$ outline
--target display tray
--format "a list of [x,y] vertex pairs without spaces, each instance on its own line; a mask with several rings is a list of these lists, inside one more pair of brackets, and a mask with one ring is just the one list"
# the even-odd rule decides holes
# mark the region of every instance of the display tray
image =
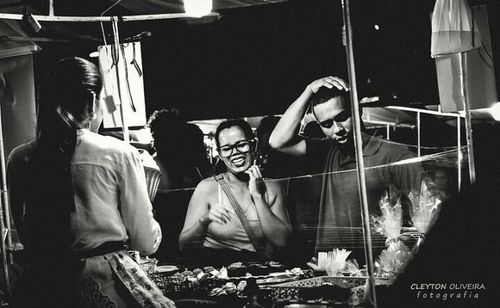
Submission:
[[256,282],[258,285],[279,284],[292,281],[298,280],[300,277],[300,275],[290,273],[286,272],[275,272],[277,273],[272,273],[268,275],[264,276],[254,277],[256,278]]
[[[265,286],[265,288],[270,290],[271,296],[275,301],[296,302],[331,302],[345,304],[359,304],[363,298],[364,294],[366,279],[365,277],[331,276],[322,276],[290,282]],[[376,285],[386,285],[390,284],[390,279],[376,278]]]
[[[255,294],[259,291],[261,286],[266,286],[288,282],[296,281],[308,277],[312,277],[312,271],[306,270],[296,269],[270,273],[266,275],[252,275],[247,272],[244,276],[231,277],[225,276],[219,276],[223,271],[212,270],[212,267],[205,267],[202,273],[200,269],[180,271],[174,274],[169,274],[169,271],[161,272],[157,272],[150,274],[151,279],[155,282],[163,293],[168,297],[174,299],[192,299],[224,301],[228,300],[233,301],[238,301],[248,298],[248,294]],[[270,301],[270,292],[266,289],[265,294]]]
[[172,274],[180,270],[179,267],[178,267],[174,265],[159,265],[161,266],[156,266],[154,270],[154,273],[161,273]]
[[365,284],[366,278],[364,277],[335,276],[334,276],[322,276],[313,278],[303,279],[298,281],[279,284],[273,285],[273,287],[278,288],[292,287],[295,288],[314,288],[323,286],[328,285],[334,285],[345,288],[349,288],[359,286]]
[[231,264],[227,267],[229,277],[238,277],[245,276],[248,274],[255,276],[264,276],[276,272],[282,272],[285,268],[283,264],[276,262],[269,261],[264,263],[256,262],[238,262]]

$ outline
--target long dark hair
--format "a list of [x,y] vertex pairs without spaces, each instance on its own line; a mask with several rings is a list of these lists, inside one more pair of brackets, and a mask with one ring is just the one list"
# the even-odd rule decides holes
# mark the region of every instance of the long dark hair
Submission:
[[71,160],[75,150],[77,139],[77,130],[89,123],[93,115],[94,99],[98,97],[102,87],[102,81],[97,67],[92,63],[81,58],[72,57],[63,59],[55,64],[39,86],[38,101],[37,146],[30,161],[30,168],[33,173],[23,229],[28,248],[39,258],[46,254],[63,254],[67,252],[73,236],[70,231],[70,215],[74,208],[74,194],[71,173]]

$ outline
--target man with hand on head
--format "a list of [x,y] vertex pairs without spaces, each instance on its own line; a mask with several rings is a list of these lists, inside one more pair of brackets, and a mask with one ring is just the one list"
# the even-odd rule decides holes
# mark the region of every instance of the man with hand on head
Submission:
[[[269,143],[274,149],[297,156],[305,156],[307,161],[313,163],[321,163],[324,174],[322,188],[315,251],[326,251],[335,248],[345,248],[353,251],[352,257],[364,258],[360,199],[358,189],[352,118],[348,83],[337,77],[328,76],[314,81],[308,85],[300,96],[287,109],[271,134]],[[420,191],[422,177],[426,174],[419,163],[393,165],[393,163],[416,156],[406,148],[406,146],[387,141],[377,137],[368,135],[362,132],[363,149],[369,212],[380,216],[379,203],[382,196],[387,192],[394,202],[401,196],[402,203],[410,191]],[[326,139],[304,139],[298,135],[300,124],[308,108],[326,136]]]

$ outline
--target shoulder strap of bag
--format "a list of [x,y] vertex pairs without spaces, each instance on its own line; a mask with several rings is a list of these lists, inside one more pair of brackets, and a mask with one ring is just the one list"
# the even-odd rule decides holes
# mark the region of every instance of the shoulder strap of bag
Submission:
[[257,252],[261,252],[263,249],[253,231],[246,217],[244,212],[236,199],[232,193],[228,185],[224,180],[222,175],[216,175],[214,178],[221,186],[224,192],[228,198],[243,227],[250,241],[256,250]]

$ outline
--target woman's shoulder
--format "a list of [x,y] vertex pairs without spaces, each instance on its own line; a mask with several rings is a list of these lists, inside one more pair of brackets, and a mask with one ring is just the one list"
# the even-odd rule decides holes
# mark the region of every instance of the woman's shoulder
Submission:
[[217,184],[217,182],[214,176],[210,176],[212,177],[208,177],[200,181],[197,186],[196,189],[203,189],[212,188],[216,188]]
[[202,199],[208,203],[210,203],[216,199],[213,198],[217,198],[218,191],[217,184],[216,180],[212,177],[209,177],[204,179],[198,183],[195,189],[193,196],[197,195],[196,199],[198,200],[202,200]]
[[280,180],[268,178],[264,178],[264,181],[268,190],[275,193],[282,193],[282,187],[280,181]]

